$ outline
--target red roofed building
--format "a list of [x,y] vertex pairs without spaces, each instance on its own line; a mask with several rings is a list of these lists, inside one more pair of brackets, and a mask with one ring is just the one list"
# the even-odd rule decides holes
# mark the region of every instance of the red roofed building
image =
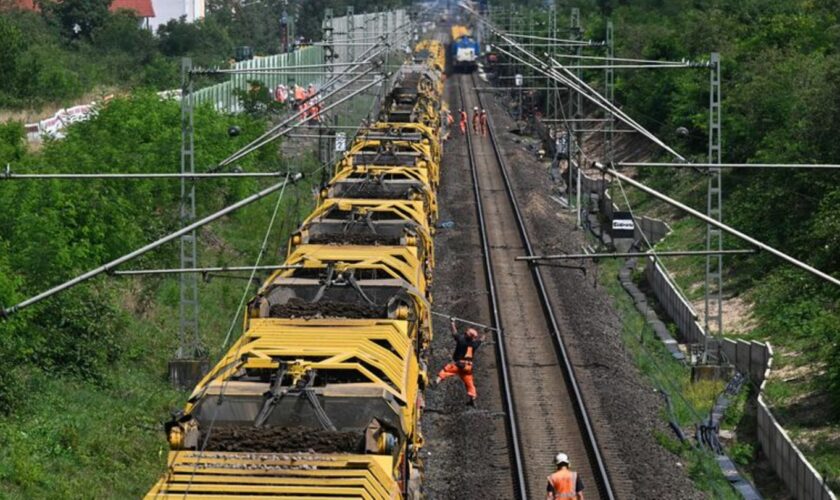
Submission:
[[127,10],[135,12],[138,17],[142,19],[142,25],[148,29],[150,26],[150,20],[155,17],[155,11],[153,7],[152,0],[113,0],[109,9],[111,12],[115,12],[119,10]]
[[[153,5],[152,0],[113,0],[109,8],[110,12],[116,12],[119,10],[126,10],[133,11],[141,20],[142,27],[150,28],[150,22],[155,16],[155,11]],[[20,9],[25,10],[38,11],[39,9],[34,0],[16,0],[15,4]]]

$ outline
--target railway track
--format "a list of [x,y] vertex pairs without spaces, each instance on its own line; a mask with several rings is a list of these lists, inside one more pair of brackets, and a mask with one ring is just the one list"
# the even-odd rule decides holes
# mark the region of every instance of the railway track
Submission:
[[[506,163],[497,146],[492,123],[489,118],[487,138],[469,131],[466,137],[470,169],[476,201],[493,324],[504,331],[496,348],[500,374],[500,387],[507,416],[511,469],[517,495],[522,499],[543,497],[546,478],[554,469],[553,456],[560,451],[567,453],[572,461],[572,466],[584,480],[587,498],[611,499],[615,497],[584,403],[538,268],[531,268],[527,263],[515,261],[515,256],[531,254],[531,245],[508,177]],[[463,109],[483,108],[480,95],[474,90],[474,75],[458,75],[457,84]]]

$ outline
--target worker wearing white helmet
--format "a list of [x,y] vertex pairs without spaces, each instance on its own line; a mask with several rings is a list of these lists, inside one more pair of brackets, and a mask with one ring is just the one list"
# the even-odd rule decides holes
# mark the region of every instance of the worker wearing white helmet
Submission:
[[480,118],[481,112],[477,106],[473,108],[472,123],[473,132],[480,135]]
[[577,473],[569,469],[569,459],[567,455],[561,452],[555,456],[556,471],[547,478],[547,489],[546,500],[568,499],[583,500],[583,485],[582,481]]

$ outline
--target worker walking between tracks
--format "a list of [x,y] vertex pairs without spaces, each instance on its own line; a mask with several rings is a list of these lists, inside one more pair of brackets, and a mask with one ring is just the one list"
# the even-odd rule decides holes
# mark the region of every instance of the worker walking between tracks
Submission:
[[584,486],[577,472],[569,470],[569,457],[564,453],[558,453],[555,457],[556,471],[547,478],[547,489],[546,500],[571,499],[580,500],[584,499],[583,492]]
[[462,135],[465,135],[467,130],[467,114],[463,109],[459,109],[459,117],[460,119],[459,124]]
[[473,373],[474,359],[476,352],[481,344],[485,340],[485,336],[479,336],[478,331],[474,328],[467,328],[463,334],[459,334],[456,324],[454,319],[450,319],[450,326],[452,335],[456,345],[452,358],[452,362],[448,363],[439,373],[435,382],[436,385],[446,379],[456,375],[461,379],[466,389],[468,397],[467,405],[474,406],[477,397],[477,393],[473,377]]
[[473,110],[472,122],[472,126],[473,132],[477,134],[480,133],[480,111],[478,107],[474,107]]
[[488,119],[486,109],[481,109],[479,121],[481,134],[485,138],[488,134]]

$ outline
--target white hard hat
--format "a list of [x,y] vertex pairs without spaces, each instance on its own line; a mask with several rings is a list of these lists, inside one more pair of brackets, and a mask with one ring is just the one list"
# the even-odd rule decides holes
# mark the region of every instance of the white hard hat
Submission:
[[479,109],[476,105],[473,109],[477,111]]
[[558,453],[555,457],[555,464],[558,465],[565,463],[565,464],[569,464],[569,460],[568,456],[564,453]]

